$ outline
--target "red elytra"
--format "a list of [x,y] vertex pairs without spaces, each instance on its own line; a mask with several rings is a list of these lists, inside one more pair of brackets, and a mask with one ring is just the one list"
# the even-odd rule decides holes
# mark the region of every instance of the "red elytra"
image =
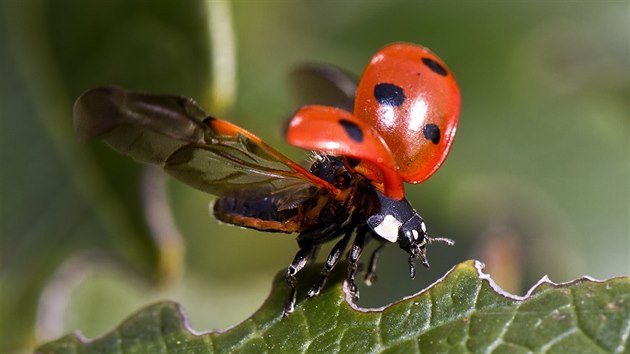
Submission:
[[[461,104],[460,92],[454,76],[440,58],[422,46],[406,43],[394,43],[383,48],[372,57],[361,78],[357,89],[353,114],[342,110],[319,106],[305,106],[297,112],[287,131],[287,141],[293,145],[322,152],[357,158],[360,162],[354,169],[373,181],[387,196],[397,199],[404,198],[404,190],[401,182],[420,183],[437,171],[448,154],[455,135]],[[346,127],[338,123],[340,119],[365,122],[360,125],[362,135],[370,137],[360,142],[353,140]]]

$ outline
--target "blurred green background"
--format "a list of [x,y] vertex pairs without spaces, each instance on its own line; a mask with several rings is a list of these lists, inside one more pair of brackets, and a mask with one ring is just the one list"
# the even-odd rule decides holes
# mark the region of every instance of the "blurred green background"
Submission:
[[183,303],[196,330],[224,329],[243,320],[260,305],[268,293],[273,275],[287,266],[298,248],[292,236],[262,233],[218,224],[207,215],[211,197],[145,168],[97,143],[81,144],[73,133],[71,107],[78,94],[91,87],[110,83],[133,89],[195,97],[209,111],[248,129],[294,159],[303,161],[307,153],[286,145],[280,134],[281,123],[297,108],[285,80],[290,69],[303,62],[329,62],[359,75],[373,53],[389,42],[408,41],[428,46],[448,64],[461,85],[463,104],[457,136],[449,158],[437,174],[421,185],[407,187],[408,198],[426,219],[432,234],[456,239],[456,247],[430,246],[431,271],[421,271],[415,281],[408,279],[405,254],[394,246],[386,248],[379,265],[379,281],[371,288],[362,287],[360,306],[381,306],[422,289],[459,262],[473,257],[487,263],[487,271],[507,290],[522,294],[545,274],[562,283],[586,274],[599,279],[630,274],[630,93],[629,6],[627,1],[513,2],[483,1],[317,1],[235,1],[231,2],[159,1],[1,0],[0,25],[0,353],[15,351],[78,329],[88,337],[100,336],[141,306],[167,298]]

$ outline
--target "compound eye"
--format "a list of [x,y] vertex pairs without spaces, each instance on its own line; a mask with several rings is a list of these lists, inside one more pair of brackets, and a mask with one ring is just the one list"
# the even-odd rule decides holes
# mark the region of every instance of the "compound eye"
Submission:
[[401,234],[399,239],[399,243],[402,248],[407,248],[411,247],[411,245],[415,243],[415,235],[418,232],[412,229],[401,229]]

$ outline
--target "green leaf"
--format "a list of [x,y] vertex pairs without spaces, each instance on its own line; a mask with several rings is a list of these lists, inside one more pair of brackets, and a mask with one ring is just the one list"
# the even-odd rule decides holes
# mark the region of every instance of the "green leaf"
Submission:
[[[177,303],[165,302],[152,305],[133,315],[113,331],[98,339],[88,340],[77,334],[69,335],[39,347],[38,353],[146,353],[169,353],[310,352],[366,353],[371,352],[404,353],[417,352],[454,352],[521,353],[530,352],[571,353],[629,353],[628,336],[630,332],[630,277],[598,281],[586,277],[564,284],[554,284],[545,277],[523,297],[506,294],[482,270],[483,264],[473,261],[467,261],[456,266],[442,279],[426,290],[381,309],[366,310],[349,303],[343,285],[344,270],[340,266],[332,275],[331,282],[317,298],[308,300],[301,298],[296,311],[285,319],[281,318],[282,309],[289,292],[281,272],[276,278],[271,294],[261,308],[247,320],[225,332],[198,333],[191,329],[182,308]],[[315,266],[307,268],[299,284],[302,295],[317,277],[319,269]]]

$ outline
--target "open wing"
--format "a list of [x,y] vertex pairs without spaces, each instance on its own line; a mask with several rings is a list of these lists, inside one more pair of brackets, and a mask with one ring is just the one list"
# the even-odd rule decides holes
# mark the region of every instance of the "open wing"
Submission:
[[319,64],[304,64],[294,69],[290,75],[290,84],[296,100],[300,106],[313,104],[329,106],[340,108],[350,112],[353,111],[358,79],[343,70],[331,65]]
[[101,87],[87,91],[78,98],[74,107],[74,123],[76,132],[85,140],[100,138],[116,150],[142,162],[158,165],[171,175],[195,188],[217,196],[246,195],[256,199],[278,195],[288,203],[297,203],[313,195],[313,191],[326,191],[336,195],[337,189],[325,181],[313,175],[264,143],[256,136],[228,122],[210,117],[191,99],[177,96],[138,93],[115,87]]

